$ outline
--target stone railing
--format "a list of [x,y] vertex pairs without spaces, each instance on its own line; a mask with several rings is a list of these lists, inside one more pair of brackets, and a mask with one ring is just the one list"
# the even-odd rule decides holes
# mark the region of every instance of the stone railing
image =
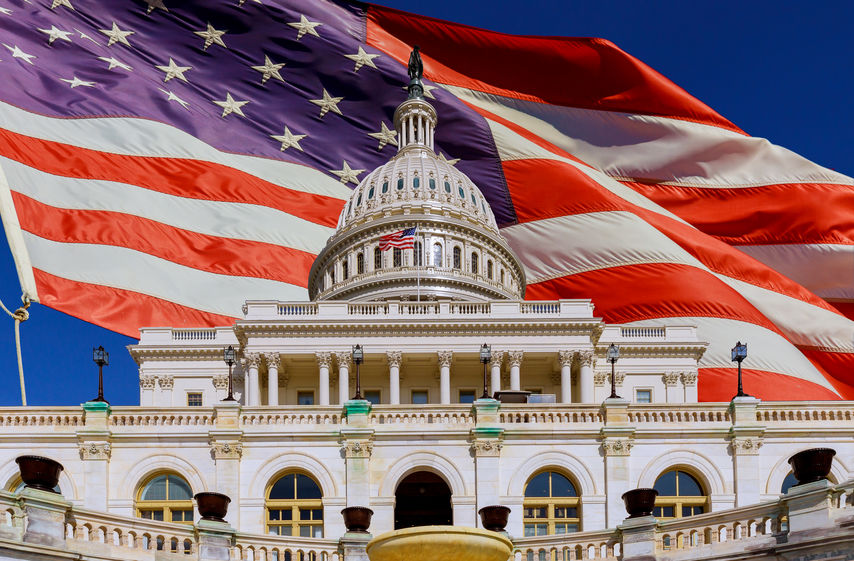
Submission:
[[641,425],[650,423],[658,425],[662,423],[697,424],[703,425],[715,423],[730,424],[731,420],[728,403],[702,403],[697,404],[664,405],[660,404],[632,404],[628,410],[628,421],[634,425]]
[[238,347],[239,343],[231,327],[218,327],[214,328],[144,328],[140,330],[140,345],[171,345],[224,347],[230,345]]
[[235,544],[232,551],[231,560],[250,561],[340,561],[341,557],[338,550],[339,541],[335,539],[326,539],[270,536],[239,533],[235,534]]
[[437,405],[425,408],[409,405],[376,405],[371,408],[370,423],[376,425],[413,425],[474,426],[475,420],[470,405],[464,404],[457,405]]
[[210,407],[173,407],[169,408],[157,407],[116,406],[111,408],[108,424],[112,427],[151,427],[155,426],[160,428],[174,426],[180,427],[195,426],[212,426],[215,419],[214,409]]
[[765,425],[772,426],[777,423],[783,424],[808,422],[821,423],[845,422],[850,424],[854,419],[854,402],[837,401],[817,402],[762,402],[757,405],[756,420]]
[[579,404],[502,404],[498,413],[498,422],[510,424],[551,424],[555,423],[590,424],[601,425],[604,419],[599,404],[593,404],[587,405]]
[[620,559],[622,546],[620,532],[611,528],[606,530],[556,535],[519,538],[514,538],[514,561],[573,561],[585,559],[596,559],[611,560]]
[[245,407],[241,409],[240,421],[243,426],[273,425],[336,425],[342,423],[342,407],[337,405],[328,406],[277,406]]
[[47,407],[40,411],[33,407],[2,407],[0,411],[0,427],[11,427],[32,428],[43,427],[52,431],[62,431],[67,428],[73,430],[77,427],[81,427],[84,423],[83,409],[79,407]]

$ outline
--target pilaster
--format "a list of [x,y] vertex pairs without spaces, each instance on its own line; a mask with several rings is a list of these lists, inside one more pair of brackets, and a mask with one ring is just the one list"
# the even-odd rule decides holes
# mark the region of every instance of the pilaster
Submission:
[[684,389],[680,385],[681,374],[678,372],[666,372],[663,376],[663,380],[666,390],[666,394],[665,398],[667,403],[681,403],[684,398]]
[[350,400],[345,403],[345,414],[347,418],[347,425],[341,428],[340,435],[340,442],[346,466],[346,506],[358,506],[369,507],[371,498],[370,491],[371,480],[370,459],[373,448],[373,441],[374,431],[369,425],[370,402],[363,400]]
[[686,403],[698,403],[698,394],[697,385],[698,373],[694,371],[692,372],[681,372],[681,378],[684,389],[684,399]]
[[606,509],[606,527],[615,527],[625,516],[625,508],[621,497],[623,493],[632,488],[632,480],[630,466],[630,456],[635,428],[629,425],[628,418],[628,409],[629,401],[621,398],[608,399],[603,402],[602,407],[605,425],[601,430],[601,444],[605,462],[605,487],[607,500]]
[[762,437],[766,428],[757,421],[756,410],[760,400],[750,396],[734,397],[730,404],[730,414],[732,421],[732,426],[730,430],[730,445],[733,462],[734,486],[736,507],[742,507],[754,504],[760,501],[761,478],[759,456],[759,450],[763,442]]
[[139,378],[140,390],[140,406],[154,406],[154,393],[156,386],[156,376],[152,375],[140,374]]
[[243,446],[242,442],[243,434],[240,425],[240,405],[236,402],[220,402],[214,406],[216,416],[214,428],[209,432],[209,442],[215,463],[215,491],[228,495],[232,499],[226,519],[234,526],[239,526],[240,498],[240,461],[242,456]]
[[83,463],[84,486],[83,502],[86,508],[103,511],[107,510],[109,483],[109,464],[111,449],[109,424],[110,406],[105,402],[87,402],[82,405],[84,412],[84,427],[77,434],[80,457]]

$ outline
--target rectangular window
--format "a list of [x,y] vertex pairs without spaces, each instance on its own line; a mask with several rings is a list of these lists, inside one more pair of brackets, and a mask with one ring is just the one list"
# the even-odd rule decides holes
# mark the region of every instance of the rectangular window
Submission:
[[187,405],[193,407],[201,407],[203,404],[202,392],[187,392]]
[[298,405],[314,405],[314,391],[297,391],[297,401]]
[[411,395],[411,404],[428,404],[428,390],[412,390]]
[[475,390],[469,389],[460,389],[459,392],[459,403],[468,404],[473,403],[475,399]]
[[635,389],[635,399],[636,403],[652,403],[652,389]]
[[365,390],[364,395],[364,399],[375,405],[381,403],[381,390]]

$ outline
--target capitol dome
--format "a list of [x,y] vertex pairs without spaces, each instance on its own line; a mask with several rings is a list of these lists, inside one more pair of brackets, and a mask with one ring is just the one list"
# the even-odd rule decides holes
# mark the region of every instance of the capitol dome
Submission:
[[[339,218],[336,231],[314,262],[309,275],[309,295],[312,300],[353,300],[370,301],[394,299],[429,300],[440,298],[468,301],[523,298],[526,280],[520,262],[500,234],[492,210],[480,190],[467,176],[434,152],[433,134],[437,121],[436,110],[410,84],[410,97],[397,108],[394,117],[399,152],[388,162],[368,174],[355,189]],[[412,248],[380,249],[381,237],[415,227]]]

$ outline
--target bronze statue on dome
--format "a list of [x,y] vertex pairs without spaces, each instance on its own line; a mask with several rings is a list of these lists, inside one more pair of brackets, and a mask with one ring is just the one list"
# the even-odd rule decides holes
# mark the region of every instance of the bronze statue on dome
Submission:
[[423,85],[421,81],[423,74],[423,65],[420,53],[419,46],[415,45],[409,59],[408,66],[408,73],[410,80],[408,87],[408,99],[423,99]]

